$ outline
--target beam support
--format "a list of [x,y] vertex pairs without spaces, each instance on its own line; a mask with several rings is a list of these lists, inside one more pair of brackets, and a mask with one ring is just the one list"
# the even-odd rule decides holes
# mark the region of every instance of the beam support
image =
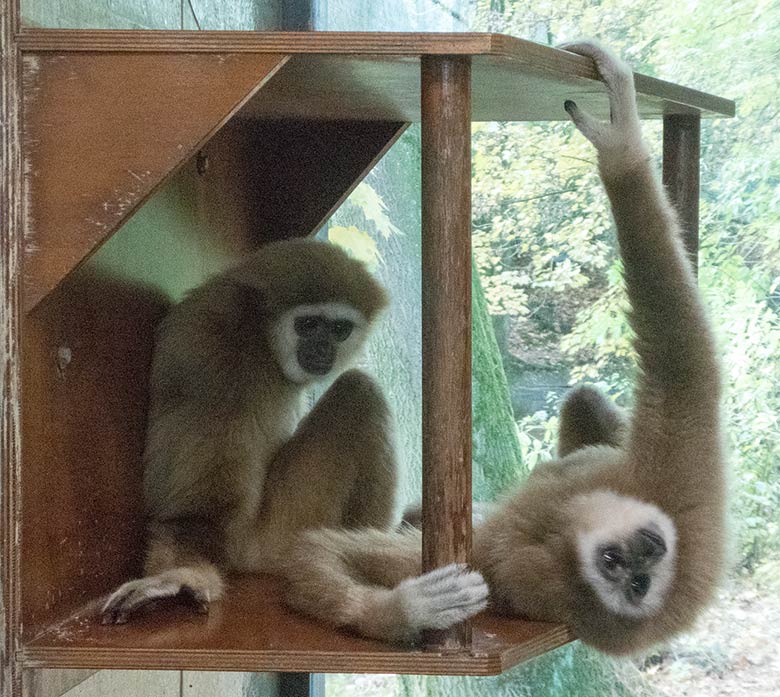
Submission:
[[[422,209],[423,464],[422,555],[423,570],[427,571],[456,562],[469,563],[471,555],[471,457],[472,443],[471,370],[471,66],[469,57],[425,56],[421,59]],[[471,623],[464,623],[448,631],[431,633],[426,642],[440,651],[464,651],[470,648]]]
[[683,229],[683,239],[695,271],[698,263],[699,223],[700,115],[668,115],[663,118],[663,182],[676,209]]

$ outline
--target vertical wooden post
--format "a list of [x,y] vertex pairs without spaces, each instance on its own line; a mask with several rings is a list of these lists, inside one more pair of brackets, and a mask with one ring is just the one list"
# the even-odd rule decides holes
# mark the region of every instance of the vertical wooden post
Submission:
[[699,228],[699,178],[700,156],[700,115],[668,115],[664,117],[663,128],[663,182],[677,211],[683,230],[683,238],[694,268],[697,269]]
[[[425,56],[421,59],[422,193],[422,322],[423,426],[422,559],[424,572],[456,562],[469,562],[471,554],[471,442],[472,432],[471,391],[471,160],[471,66],[469,57]],[[428,637],[428,643],[440,650],[456,651],[467,649],[470,643],[470,622],[444,632],[437,632]]]
[[21,674],[15,656],[19,630],[17,533],[18,529],[17,500],[19,481],[18,473],[21,454],[20,439],[20,375],[19,358],[21,271],[21,214],[22,198],[21,181],[20,102],[20,63],[16,37],[19,27],[19,0],[0,0],[0,526],[2,541],[0,565],[0,697],[11,697],[21,693]]

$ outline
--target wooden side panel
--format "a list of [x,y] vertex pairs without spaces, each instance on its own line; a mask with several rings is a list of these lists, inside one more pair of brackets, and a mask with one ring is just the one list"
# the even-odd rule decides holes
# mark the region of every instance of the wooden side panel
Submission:
[[0,697],[10,697],[18,694],[21,686],[21,673],[17,663],[19,600],[18,577],[18,517],[20,449],[20,391],[19,348],[21,312],[21,215],[22,201],[21,178],[19,55],[14,37],[19,28],[18,3],[14,0],[0,0],[0,537]]
[[147,289],[88,274],[79,274],[58,288],[25,319],[22,352],[23,406],[22,547],[23,626],[28,637],[63,609],[81,604],[140,571],[143,533],[140,454],[142,450],[147,392],[146,381],[152,353],[154,328],[166,309],[165,298]]
[[[471,344],[471,66],[469,57],[427,57],[421,62],[422,226],[422,251],[423,421],[422,536],[423,570],[427,571],[456,562],[469,562],[471,555],[471,473],[472,469]],[[470,624],[464,624],[428,638],[442,650],[466,650],[470,641]]]
[[167,176],[190,157],[286,60],[282,55],[100,54],[45,53],[24,55],[24,144],[26,197],[24,267],[25,309],[31,308],[113,233]]

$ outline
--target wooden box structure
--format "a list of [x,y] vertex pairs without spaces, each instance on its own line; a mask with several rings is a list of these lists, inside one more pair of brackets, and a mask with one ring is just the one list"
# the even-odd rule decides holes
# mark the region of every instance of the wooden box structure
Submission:
[[[231,200],[229,220],[215,221],[213,237],[191,241],[219,265],[270,239],[312,234],[411,122],[422,120],[424,392],[424,564],[429,567],[468,559],[470,539],[470,120],[564,120],[563,99],[571,98],[596,114],[607,117],[606,93],[588,59],[506,36],[482,34],[300,33],[39,30],[21,29],[12,1],[1,9],[2,52],[2,335],[3,696],[12,694],[22,668],[158,668],[275,671],[397,672],[490,675],[573,639],[566,627],[483,616],[441,638],[438,650],[409,650],[340,634],[288,611],[280,604],[272,578],[233,578],[229,596],[204,619],[176,611],[119,627],[102,627],[94,614],[100,597],[138,572],[143,546],[140,483],[147,375],[155,325],[165,308],[156,292],[129,279],[92,273],[85,261],[177,170],[206,155],[218,170],[192,194],[207,209],[215,199]],[[637,74],[641,115],[664,120],[664,175],[693,242],[696,238],[699,118],[734,114],[732,102]]]

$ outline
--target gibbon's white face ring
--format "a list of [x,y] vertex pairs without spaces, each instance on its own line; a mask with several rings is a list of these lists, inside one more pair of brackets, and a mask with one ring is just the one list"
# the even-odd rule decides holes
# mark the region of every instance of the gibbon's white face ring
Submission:
[[[646,617],[658,611],[662,606],[673,580],[676,566],[676,528],[670,517],[654,505],[629,496],[624,496],[608,490],[597,490],[573,498],[570,505],[572,517],[577,533],[576,543],[581,575],[607,609],[618,615],[636,618]],[[629,602],[620,586],[607,581],[597,567],[597,550],[606,545],[625,542],[639,530],[654,528],[660,532],[666,547],[665,555],[655,563],[650,574],[651,582],[646,594],[638,603]]]
[[[341,372],[349,365],[362,346],[368,333],[369,325],[362,313],[351,305],[340,302],[324,302],[297,306],[282,314],[272,328],[270,334],[272,350],[283,373],[287,379],[296,384],[305,384],[310,382],[327,380]],[[347,339],[338,344],[336,357],[332,369],[325,375],[316,375],[305,370],[300,364],[297,357],[298,337],[295,330],[295,319],[304,316],[320,316],[332,320],[347,320],[353,324],[353,329]]]

